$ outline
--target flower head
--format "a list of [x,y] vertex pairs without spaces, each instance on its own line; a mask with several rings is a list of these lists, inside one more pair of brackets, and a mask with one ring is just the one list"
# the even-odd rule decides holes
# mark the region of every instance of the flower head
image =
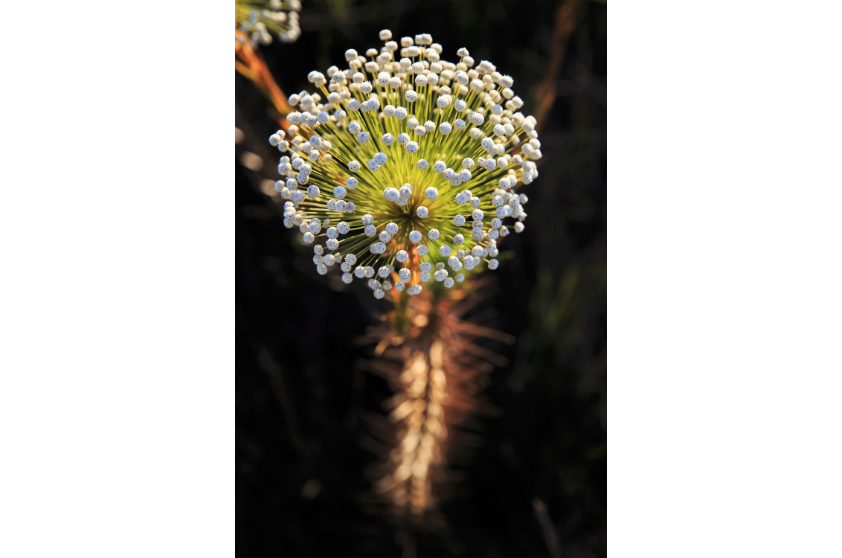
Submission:
[[294,42],[300,35],[300,31],[297,12],[302,8],[299,0],[235,0],[236,21],[240,29],[250,35],[252,47],[258,44],[268,45],[273,41],[272,34],[276,35],[282,42],[289,43]]
[[464,280],[466,272],[498,268],[498,240],[513,230],[522,232],[527,196],[516,193],[520,184],[529,184],[539,175],[534,161],[542,157],[534,119],[519,112],[523,103],[511,89],[513,78],[500,74],[488,60],[476,64],[465,48],[458,49],[459,62],[441,60],[442,49],[427,33],[392,41],[390,30],[381,31],[382,49],[369,49],[363,57],[351,48],[345,54],[347,69],[329,68],[326,76],[314,70],[307,77],[319,92],[290,95],[289,102],[297,110],[287,115],[288,131],[279,130],[268,139],[283,153],[277,169],[284,178],[275,184],[285,201],[284,222],[288,228],[299,227],[307,244],[316,243],[314,261],[321,275],[335,264],[341,268],[343,282],[365,279],[378,299],[392,288],[412,295],[420,293],[425,282],[438,281],[448,288]]

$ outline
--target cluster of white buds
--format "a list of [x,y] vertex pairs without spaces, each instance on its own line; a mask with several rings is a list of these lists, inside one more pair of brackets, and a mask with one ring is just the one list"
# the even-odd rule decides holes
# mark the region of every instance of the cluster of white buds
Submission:
[[235,8],[237,24],[241,30],[249,34],[251,46],[255,48],[258,44],[267,45],[272,42],[274,33],[283,43],[291,43],[298,39],[301,33],[298,19],[298,13],[301,9],[300,0],[235,0]]
[[516,191],[521,184],[530,184],[539,174],[535,163],[542,155],[534,118],[519,112],[524,102],[512,92],[513,78],[500,74],[488,60],[476,64],[465,48],[458,49],[459,62],[441,60],[442,47],[427,34],[401,38],[399,46],[387,29],[380,32],[384,47],[367,49],[364,56],[349,48],[345,54],[347,69],[331,66],[325,75],[315,70],[307,76],[318,92],[293,94],[288,98],[295,111],[287,115],[288,129],[275,132],[268,141],[283,153],[277,170],[284,178],[276,182],[276,189],[284,199],[284,224],[302,230],[304,243],[316,243],[314,260],[321,275],[334,265],[340,268],[344,282],[365,278],[379,299],[391,288],[413,295],[422,292],[422,284],[434,280],[448,288],[464,280],[466,272],[498,268],[498,239],[524,228],[526,195]]

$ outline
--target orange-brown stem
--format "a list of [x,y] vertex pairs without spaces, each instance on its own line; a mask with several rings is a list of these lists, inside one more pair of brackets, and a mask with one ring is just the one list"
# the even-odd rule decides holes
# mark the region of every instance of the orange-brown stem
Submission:
[[485,376],[494,366],[504,363],[506,359],[474,344],[476,338],[485,337],[512,342],[511,336],[462,319],[463,314],[476,304],[476,297],[467,298],[462,290],[446,291],[444,295],[431,294],[432,289],[426,289],[414,297],[401,296],[395,309],[383,316],[383,323],[360,341],[376,345],[376,358],[368,363],[371,371],[383,376],[390,382],[395,393],[385,404],[389,412],[389,425],[381,428],[381,435],[391,448],[372,473],[375,478],[374,489],[389,505],[392,517],[416,525],[437,528],[444,526],[438,505],[451,489],[452,481],[449,466],[455,454],[464,448],[464,439],[468,436],[462,427],[476,412],[489,412],[489,407],[476,398]]
[[[241,31],[236,31],[235,40],[235,55],[238,60],[235,60],[235,69],[254,83],[262,93],[270,99],[281,116],[280,122],[284,129],[288,129],[288,124],[284,117],[293,111],[285,95],[275,81],[261,55],[251,48],[247,35]],[[243,40],[236,40],[238,37]]]

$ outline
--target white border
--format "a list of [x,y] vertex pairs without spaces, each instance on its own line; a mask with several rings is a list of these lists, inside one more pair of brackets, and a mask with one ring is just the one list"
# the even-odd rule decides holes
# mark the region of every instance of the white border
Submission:
[[785,4],[756,2],[695,3],[651,2],[612,2],[609,12],[609,360],[609,551],[612,556],[677,557],[842,556],[842,449],[842,358],[842,269],[842,205],[840,167],[842,116],[839,71],[840,5],[832,3]]
[[234,277],[233,60],[230,10],[167,2],[137,4],[48,2],[5,6],[3,102],[0,196],[0,330],[0,556],[142,557],[232,556],[234,552]]

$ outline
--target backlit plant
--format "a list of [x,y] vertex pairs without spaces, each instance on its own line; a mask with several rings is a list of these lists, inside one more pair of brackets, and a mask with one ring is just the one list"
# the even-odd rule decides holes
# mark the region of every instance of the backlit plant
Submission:
[[511,231],[522,232],[527,196],[516,192],[521,185],[530,183],[539,175],[534,161],[542,156],[534,119],[519,112],[524,102],[512,92],[513,80],[486,60],[477,65],[465,47],[458,50],[458,63],[441,60],[442,47],[427,34],[401,38],[400,47],[387,29],[379,33],[384,46],[370,49],[362,56],[350,48],[345,54],[347,69],[327,68],[327,76],[315,70],[307,77],[318,91],[290,95],[289,102],[296,110],[287,115],[288,130],[278,130],[268,141],[283,153],[277,169],[284,178],[275,184],[284,200],[284,223],[288,228],[299,227],[305,243],[314,245],[314,262],[320,274],[326,274],[333,265],[341,268],[343,282],[351,283],[354,278],[365,279],[379,299],[392,289],[414,295],[421,292],[424,284],[435,279],[448,288],[465,279],[465,273],[498,268],[498,241]]
[[283,42],[288,43],[294,42],[300,35],[300,30],[297,12],[301,10],[301,4],[299,0],[235,0],[236,21],[239,29],[249,34],[252,47],[258,44],[268,45],[273,41],[273,34]]

